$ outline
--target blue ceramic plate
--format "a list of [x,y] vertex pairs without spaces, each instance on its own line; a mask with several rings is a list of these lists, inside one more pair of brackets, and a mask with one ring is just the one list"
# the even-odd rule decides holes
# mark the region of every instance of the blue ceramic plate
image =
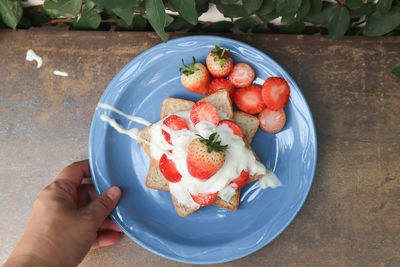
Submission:
[[175,39],[155,46],[140,54],[122,69],[113,79],[101,97],[100,102],[109,104],[128,114],[140,116],[151,122],[159,121],[161,102],[168,97],[177,97],[196,101],[202,97],[185,89],[180,82],[179,69],[182,57],[186,63],[191,63],[193,55],[199,61],[204,63],[208,53],[217,43],[221,46],[230,49],[234,62],[246,62],[254,68],[258,79],[254,82],[261,85],[269,76],[280,76],[287,80],[291,88],[291,94],[289,102],[285,109],[287,116],[287,123],[283,130],[277,134],[269,134],[259,129],[251,145],[263,163],[276,173],[283,184],[280,188],[262,190],[256,182],[248,185],[242,189],[239,210],[230,211],[214,206],[205,207],[183,219],[176,213],[169,193],[147,188],[145,182],[150,161],[148,157],[137,142],[117,132],[100,119],[101,113],[117,119],[125,128],[144,127],[112,112],[97,107],[92,120],[89,141],[89,159],[96,191],[101,192],[113,185],[121,187],[123,195],[111,217],[129,237],[150,251],[166,258],[187,263],[217,263],[230,261],[246,256],[265,246],[281,233],[293,219],[303,204],[311,186],[316,166],[317,148],[315,128],[310,110],[304,97],[295,82],[276,62],[260,51],[244,43],[229,39],[212,36],[196,36]]

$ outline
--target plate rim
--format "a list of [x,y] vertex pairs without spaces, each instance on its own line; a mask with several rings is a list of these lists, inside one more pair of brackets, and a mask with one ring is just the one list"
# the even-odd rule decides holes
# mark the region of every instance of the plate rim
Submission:
[[175,254],[175,257],[163,254],[152,247],[147,245],[142,241],[125,229],[125,225],[121,224],[115,209],[111,212],[110,217],[129,238],[147,250],[157,255],[167,259],[179,262],[193,264],[215,264],[233,261],[247,256],[263,248],[277,238],[294,220],[303,206],[309,195],[314,180],[318,158],[318,143],[316,129],[314,119],[309,105],[300,88],[288,72],[272,58],[262,51],[244,42],[225,37],[210,35],[190,35],[172,39],[165,43],[162,42],[143,51],[131,60],[122,68],[118,72],[109,83],[99,99],[95,108],[90,126],[88,149],[88,153],[90,168],[95,189],[99,195],[101,192],[100,187],[93,171],[93,150],[93,130],[97,113],[97,107],[99,102],[106,97],[112,86],[119,81],[119,79],[133,64],[160,47],[172,45],[177,42],[193,39],[199,40],[210,41],[209,39],[215,39],[216,43],[223,41],[236,43],[251,50],[255,50],[267,58],[283,73],[289,77],[296,88],[300,97],[304,103],[307,111],[310,117],[311,126],[310,129],[313,138],[314,158],[309,186],[304,190],[304,194],[298,203],[300,203],[292,215],[280,229],[266,241],[260,243],[262,245],[254,246],[246,252],[235,256],[228,257],[224,257],[219,260],[194,260],[191,258],[186,258]]

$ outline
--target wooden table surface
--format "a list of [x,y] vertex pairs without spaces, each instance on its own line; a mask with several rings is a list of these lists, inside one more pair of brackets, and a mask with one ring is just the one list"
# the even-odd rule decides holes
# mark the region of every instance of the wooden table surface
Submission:
[[[309,104],[316,124],[318,139],[318,162],[314,182],[305,204],[295,219],[283,233],[267,246],[251,255],[224,265],[232,266],[398,266],[400,259],[400,80],[389,72],[400,59],[400,37],[371,38],[359,37],[346,37],[336,43],[322,36],[271,35],[224,35],[247,43],[265,52],[285,68],[299,85]],[[98,100],[111,79],[119,70],[139,53],[161,41],[154,33],[136,32],[92,32],[45,30],[14,31],[2,30],[0,34],[0,167],[0,264],[4,262],[21,236],[29,216],[33,201],[42,188],[53,180],[63,167],[74,161],[87,158],[88,138],[91,118]],[[82,266],[185,266],[150,253],[125,236],[122,241],[114,246],[93,251],[83,261]],[[43,58],[43,67],[37,70],[34,62],[25,61],[26,51],[31,48]],[[69,77],[56,76],[52,73],[55,69],[69,73]],[[183,34],[172,34],[171,39]]]

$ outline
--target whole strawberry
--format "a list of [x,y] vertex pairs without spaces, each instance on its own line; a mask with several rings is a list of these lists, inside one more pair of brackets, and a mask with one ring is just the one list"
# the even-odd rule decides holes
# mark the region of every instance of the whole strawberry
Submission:
[[224,47],[222,50],[218,44],[216,44],[214,49],[207,55],[206,62],[207,67],[211,75],[215,78],[220,78],[225,77],[230,73],[233,68],[233,63],[232,59],[230,55],[230,50],[226,50]]
[[212,176],[223,166],[225,159],[225,151],[228,145],[221,145],[221,141],[218,142],[219,134],[215,132],[210,135],[208,139],[202,137],[192,140],[188,147],[188,151],[186,161],[188,170],[190,175],[201,180],[207,180]]
[[193,56],[193,62],[190,66],[186,66],[182,58],[182,63],[184,67],[179,69],[181,73],[181,82],[184,87],[191,91],[195,93],[201,94],[205,94],[207,92],[210,82],[210,78],[209,73],[206,67],[202,63],[196,62],[196,60]]

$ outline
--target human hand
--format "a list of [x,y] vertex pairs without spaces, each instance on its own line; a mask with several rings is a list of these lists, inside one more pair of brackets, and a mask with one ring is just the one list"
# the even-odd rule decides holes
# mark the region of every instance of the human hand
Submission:
[[97,195],[92,185],[82,184],[82,179],[90,177],[88,160],[74,163],[67,167],[57,176],[56,180],[46,187],[39,195],[35,201],[30,219],[21,240],[17,245],[4,266],[75,266],[79,264],[90,249],[114,244],[121,239],[121,231],[113,221],[107,216],[113,210],[120,198],[121,192],[119,188],[114,186],[109,188],[100,195]]

